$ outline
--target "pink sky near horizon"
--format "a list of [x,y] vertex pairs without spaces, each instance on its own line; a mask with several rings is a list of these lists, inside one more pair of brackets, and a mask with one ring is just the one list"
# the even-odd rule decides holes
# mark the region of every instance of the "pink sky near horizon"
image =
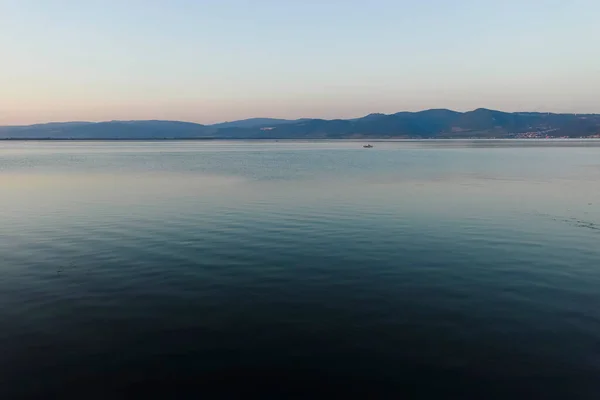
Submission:
[[469,111],[481,107],[511,112],[518,111],[581,113],[597,113],[598,109],[574,102],[570,102],[562,107],[555,105],[546,106],[531,102],[520,107],[514,107],[514,102],[500,97],[496,102],[478,102],[470,100],[449,99],[444,96],[437,96],[433,94],[430,98],[417,96],[413,99],[390,99],[385,96],[358,102],[354,99],[346,100],[334,95],[322,95],[317,98],[288,98],[258,99],[254,101],[247,99],[211,99],[159,101],[155,100],[141,101],[98,101],[64,102],[58,101],[50,104],[30,102],[18,106],[0,103],[0,125],[25,125],[50,122],[83,121],[96,122],[114,120],[176,120],[208,124],[257,117],[284,118],[288,119],[307,118],[340,119],[361,117],[371,113],[384,113],[389,114],[402,111],[417,111],[434,108],[447,108],[459,111]]

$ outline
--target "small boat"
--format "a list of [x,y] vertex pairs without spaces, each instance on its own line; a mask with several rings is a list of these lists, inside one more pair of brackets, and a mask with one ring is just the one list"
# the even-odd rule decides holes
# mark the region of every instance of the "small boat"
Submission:
[[372,148],[373,146],[369,144],[365,145],[363,145],[363,148]]

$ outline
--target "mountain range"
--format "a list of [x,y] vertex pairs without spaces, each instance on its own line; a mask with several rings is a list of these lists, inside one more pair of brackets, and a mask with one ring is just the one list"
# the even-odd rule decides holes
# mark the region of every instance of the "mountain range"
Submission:
[[161,121],[155,120],[139,121],[75,122],[52,123],[23,126],[0,126],[0,139],[279,139],[402,138],[527,138],[550,137],[600,137],[600,114],[565,114],[530,112],[505,112],[480,108],[472,111],[460,112],[444,109],[434,109],[417,112],[400,112],[393,114],[371,114],[361,118],[328,120],[307,118],[295,120],[257,118],[207,125],[177,121]]

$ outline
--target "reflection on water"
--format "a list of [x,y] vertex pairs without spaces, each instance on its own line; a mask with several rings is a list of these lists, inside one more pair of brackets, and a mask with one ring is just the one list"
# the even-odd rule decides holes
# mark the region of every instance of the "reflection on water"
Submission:
[[507,142],[456,141],[374,142],[374,149],[364,150],[360,142],[0,142],[0,322],[0,393],[6,398],[84,396],[125,399],[135,394],[196,394],[288,396],[328,389],[333,394],[437,396],[464,395],[484,397],[597,398],[599,391],[600,296],[599,283],[600,173],[597,142],[554,142],[533,147]]

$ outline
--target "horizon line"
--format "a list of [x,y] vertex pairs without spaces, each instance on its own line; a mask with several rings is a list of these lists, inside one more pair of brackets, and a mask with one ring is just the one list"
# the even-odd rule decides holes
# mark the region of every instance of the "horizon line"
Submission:
[[447,108],[436,108],[424,109],[416,111],[400,111],[388,114],[384,113],[376,112],[369,113],[358,117],[344,118],[328,118],[308,117],[290,118],[268,117],[252,117],[230,120],[207,124],[187,120],[165,119],[116,119],[92,121],[93,120],[64,120],[60,121],[54,120],[43,122],[19,124],[0,125],[1,128],[12,127],[27,127],[41,125],[74,123],[91,124],[99,123],[122,122],[141,122],[145,121],[162,122],[178,122],[206,126],[210,126],[256,119],[270,119],[290,121],[309,120],[322,120],[326,121],[345,120],[353,120],[363,118],[372,115],[393,115],[403,113],[411,113],[411,114],[429,111],[434,111],[438,110],[449,111],[463,114],[480,110],[496,111],[508,114],[524,113],[539,114],[570,115],[599,115],[600,113],[579,112],[561,112],[539,111],[505,111],[483,107],[479,107],[474,109],[465,111],[458,111]]

